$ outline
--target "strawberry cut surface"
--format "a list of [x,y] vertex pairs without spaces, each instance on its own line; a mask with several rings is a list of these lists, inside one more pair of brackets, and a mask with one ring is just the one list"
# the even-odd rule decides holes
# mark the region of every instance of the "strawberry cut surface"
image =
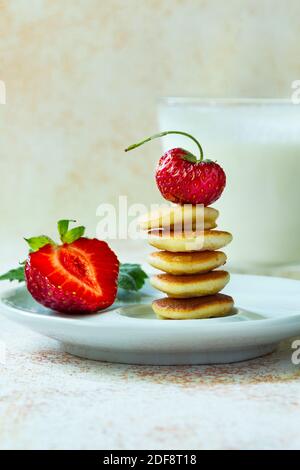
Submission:
[[117,292],[117,285],[119,269],[119,263],[116,255],[109,247],[106,242],[95,239],[90,239],[82,237],[72,243],[59,246],[46,245],[38,251],[30,254],[25,267],[25,274],[28,290],[35,299],[47,307],[65,313],[91,313],[108,307],[114,302]]

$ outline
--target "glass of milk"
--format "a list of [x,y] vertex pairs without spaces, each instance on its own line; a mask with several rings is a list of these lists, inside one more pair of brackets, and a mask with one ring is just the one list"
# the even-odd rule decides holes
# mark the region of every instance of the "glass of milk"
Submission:
[[[218,162],[225,170],[227,177],[227,185],[221,198],[214,205],[220,212],[218,223],[219,228],[230,231],[234,237],[233,242],[226,250],[231,266],[244,269],[255,267],[264,268],[296,263],[300,263],[300,107],[289,100],[259,99],[209,99],[187,98],[163,98],[159,104],[159,123],[161,131],[170,130],[186,131],[196,137],[202,145],[205,157]],[[197,153],[197,149],[190,139],[170,134],[162,139],[164,150],[178,146]]]

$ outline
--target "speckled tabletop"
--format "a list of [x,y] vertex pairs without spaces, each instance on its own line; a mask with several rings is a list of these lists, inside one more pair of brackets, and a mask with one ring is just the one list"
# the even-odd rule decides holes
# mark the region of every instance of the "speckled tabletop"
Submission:
[[0,449],[291,449],[300,448],[300,367],[291,363],[291,341],[284,342],[277,352],[256,360],[229,365],[179,367],[133,366],[95,362],[76,358],[62,352],[55,341],[43,337],[7,320],[0,316],[1,341],[5,346],[7,356],[0,361]]

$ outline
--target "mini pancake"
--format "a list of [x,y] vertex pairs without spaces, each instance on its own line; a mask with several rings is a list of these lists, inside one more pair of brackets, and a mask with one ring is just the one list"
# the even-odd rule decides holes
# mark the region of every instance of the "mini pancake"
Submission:
[[174,275],[205,273],[215,269],[225,264],[227,258],[224,252],[218,251],[204,251],[188,253],[174,253],[166,251],[158,251],[150,254],[148,257],[149,264],[155,268]]
[[180,205],[175,204],[171,206],[163,205],[158,210],[150,212],[140,217],[139,222],[140,229],[147,230],[162,228],[170,228],[170,230],[182,231],[182,228],[191,230],[211,229],[216,227],[216,220],[219,214],[219,213],[216,209],[209,207],[205,207],[202,205],[192,205],[190,204]]
[[156,230],[148,233],[148,241],[150,245],[162,250],[173,252],[183,252],[204,251],[208,250],[210,251],[217,250],[225,246],[231,242],[232,236],[229,232],[214,230],[205,230],[201,232],[195,232],[193,231],[181,233],[166,233],[162,230]]
[[165,293],[170,297],[175,298],[185,298],[205,296],[215,294],[222,290],[229,281],[230,277],[229,273],[225,271],[220,271],[213,271],[204,274],[184,275],[160,274],[153,276],[150,280],[151,285],[155,288]]
[[214,317],[222,317],[232,315],[234,303],[232,297],[222,294],[215,294],[217,295],[207,296],[199,298],[179,299],[169,298],[167,297],[153,301],[152,307],[158,318],[163,319],[183,320],[194,319],[202,319]]

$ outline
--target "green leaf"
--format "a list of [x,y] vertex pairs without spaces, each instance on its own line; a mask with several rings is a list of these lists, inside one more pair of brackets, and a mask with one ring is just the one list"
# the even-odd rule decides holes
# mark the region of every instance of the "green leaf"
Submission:
[[139,264],[124,263],[120,265],[120,268],[118,282],[118,286],[126,290],[136,291],[142,288],[144,284],[146,278],[149,276],[144,272]]
[[119,274],[118,283],[118,287],[127,290],[134,291],[138,290],[137,287],[136,283],[133,277],[132,277],[128,274],[124,272],[120,272]]
[[69,223],[72,222],[76,222],[76,220],[68,219],[61,219],[63,220],[59,220],[57,224],[58,228],[58,230],[61,240],[62,240],[64,236],[68,231],[69,227]]
[[4,274],[0,276],[0,281],[5,280],[13,281],[15,280],[19,282],[24,282],[25,280],[24,267],[22,266],[15,269],[13,269]]
[[75,241],[83,236],[85,231],[85,227],[83,226],[78,226],[66,232],[64,236],[62,237],[62,241],[69,244]]
[[35,237],[32,237],[28,239],[25,238],[25,240],[28,244],[30,248],[33,252],[37,251],[44,246],[48,244],[55,245],[55,243],[52,239],[47,236],[43,235]]

